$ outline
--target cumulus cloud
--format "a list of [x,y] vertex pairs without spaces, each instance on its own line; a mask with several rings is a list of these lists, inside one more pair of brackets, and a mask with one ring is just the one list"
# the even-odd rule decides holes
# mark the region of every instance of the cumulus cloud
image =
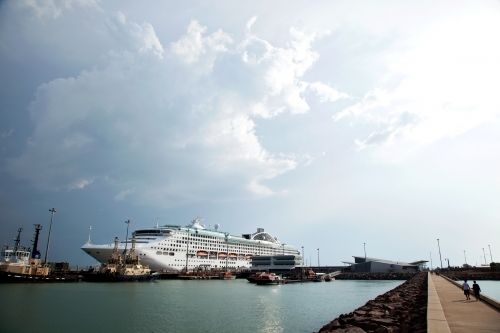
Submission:
[[253,103],[252,108],[254,114],[266,118],[271,118],[287,110],[293,114],[305,113],[309,110],[309,106],[304,96],[305,92],[308,88],[316,92],[322,101],[334,101],[340,98],[346,98],[347,94],[339,92],[320,82],[312,83],[305,82],[302,78],[318,58],[319,54],[311,49],[311,44],[319,35],[315,33],[305,33],[294,28],[290,28],[290,35],[294,38],[284,47],[277,47],[255,35],[251,29],[257,18],[253,17],[247,22],[245,39],[239,44],[238,49],[242,54],[242,59],[251,68],[263,76],[266,91],[258,101]]
[[386,107],[391,105],[391,96],[385,89],[377,88],[373,90],[366,93],[362,100],[356,104],[345,109],[333,116],[333,120],[337,121],[349,115],[352,115],[356,117],[364,116],[365,117],[370,117],[371,115],[369,112],[367,115],[367,111],[372,110],[379,107]]
[[119,12],[110,16],[106,23],[109,30],[112,33],[116,40],[120,42],[124,47],[133,52],[137,52],[142,53],[151,51],[159,57],[162,58],[163,48],[151,24],[145,22],[140,25],[134,22],[126,21],[125,14]]
[[208,68],[211,68],[215,59],[217,53],[225,52],[228,51],[227,45],[232,43],[233,41],[229,34],[225,33],[220,29],[212,34],[205,36],[207,28],[208,27],[202,26],[198,21],[192,20],[187,29],[187,33],[176,42],[172,43],[171,48],[173,52],[179,56],[181,60],[189,64],[198,61],[202,55],[209,55],[209,60]]
[[130,22],[121,12],[107,18],[106,25],[110,36],[123,47],[104,56],[105,65],[81,72],[77,77],[59,78],[38,87],[35,99],[29,107],[35,129],[22,155],[7,160],[7,168],[16,177],[29,180],[40,189],[68,190],[83,189],[97,182],[116,188],[115,201],[132,199],[138,202],[168,206],[188,203],[197,200],[225,200],[248,197],[273,195],[277,192],[266,185],[266,181],[293,170],[299,165],[301,158],[291,154],[271,153],[259,141],[253,117],[271,118],[279,112],[301,113],[310,109],[302,92],[309,89],[324,103],[348,96],[320,82],[308,83],[300,79],[319,56],[310,49],[315,36],[291,29],[292,41],[284,48],[276,47],[247,31],[246,39],[231,49],[232,40],[228,33],[219,30],[211,34],[198,21],[192,21],[187,28],[187,33],[164,49],[151,24]]
[[378,128],[355,141],[359,150],[371,145],[380,149],[397,143],[399,148],[389,150],[393,153],[382,153],[378,155],[393,160],[394,154],[401,154],[433,143],[445,137],[454,137],[471,130],[482,123],[491,121],[499,115],[500,96],[497,92],[500,88],[500,66],[497,60],[500,56],[500,49],[492,46],[492,41],[500,39],[500,24],[497,15],[480,9],[437,21],[410,40],[404,52],[398,51],[397,61],[392,54],[391,61],[387,65],[392,73],[386,75],[400,78],[396,84],[390,80],[380,82],[377,87],[368,92],[358,103],[344,109],[332,117],[336,121],[349,117],[352,121],[353,127],[360,123],[366,129]]

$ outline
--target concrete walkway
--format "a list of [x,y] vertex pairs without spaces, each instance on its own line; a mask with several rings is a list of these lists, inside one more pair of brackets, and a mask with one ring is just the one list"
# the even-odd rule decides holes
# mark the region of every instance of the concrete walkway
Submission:
[[470,300],[467,300],[462,290],[453,283],[441,277],[429,273],[428,288],[429,293],[428,298],[428,332],[433,333],[452,332],[450,333],[474,332],[481,333],[500,332],[500,311],[489,305],[481,301],[476,301],[474,296],[471,293]]

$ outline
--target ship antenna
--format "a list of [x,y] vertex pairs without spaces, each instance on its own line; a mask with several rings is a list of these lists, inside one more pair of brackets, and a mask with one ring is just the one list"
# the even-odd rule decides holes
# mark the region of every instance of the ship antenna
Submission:
[[14,251],[17,251],[20,247],[20,236],[23,229],[24,228],[19,228],[18,230],[18,234],[16,238],[12,240],[16,241],[15,242]]
[[92,226],[89,226],[89,235],[87,243],[89,246],[91,243],[91,232]]

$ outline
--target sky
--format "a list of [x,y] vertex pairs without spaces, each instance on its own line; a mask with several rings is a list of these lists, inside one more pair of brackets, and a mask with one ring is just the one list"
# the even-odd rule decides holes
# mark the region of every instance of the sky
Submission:
[[96,262],[79,248],[90,238],[93,244],[106,244],[126,237],[126,220],[130,220],[130,230],[164,224],[186,225],[199,215],[207,227],[220,224],[220,229],[239,236],[263,228],[284,243],[297,247],[311,265],[338,265],[364,255],[398,261],[432,260],[432,267],[500,261],[500,1],[228,1],[21,0],[0,2],[0,236],[3,244],[12,245],[18,228],[23,228],[21,243],[29,247],[36,223],[43,224],[38,250],[45,254],[51,218],[50,208],[55,208],[48,260],[82,267]]

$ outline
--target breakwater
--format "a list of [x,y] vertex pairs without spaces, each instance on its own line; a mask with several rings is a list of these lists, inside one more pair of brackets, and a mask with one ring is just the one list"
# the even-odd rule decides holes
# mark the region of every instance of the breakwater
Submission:
[[438,273],[449,278],[456,281],[466,279],[470,281],[475,280],[500,280],[500,272],[492,272],[494,271],[486,272],[463,271],[442,271]]
[[342,273],[336,276],[335,275],[335,279],[340,280],[408,280],[418,274],[414,272],[400,272],[382,273],[362,272],[360,273]]
[[363,332],[386,333],[408,333],[410,332],[421,333],[427,332],[427,302],[428,294],[427,290],[428,276],[427,272],[413,274],[411,278],[399,286],[369,301],[363,306],[350,313],[340,315],[340,316],[321,328],[318,333],[336,332],[335,333],[346,332],[359,333]]

